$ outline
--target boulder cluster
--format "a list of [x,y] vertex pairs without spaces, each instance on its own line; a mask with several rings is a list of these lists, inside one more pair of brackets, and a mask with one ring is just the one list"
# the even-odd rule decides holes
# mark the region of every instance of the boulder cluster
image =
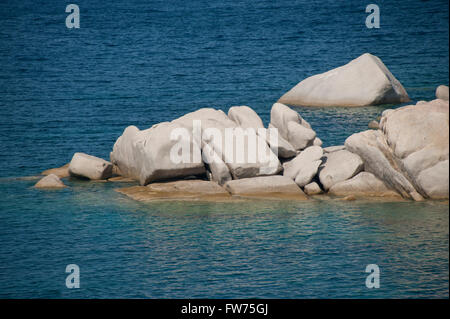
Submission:
[[[129,125],[116,141],[110,154],[110,162],[82,153],[75,153],[69,165],[44,172],[48,176],[35,185],[53,183],[61,187],[60,177],[69,176],[93,180],[136,181],[141,185],[117,190],[137,200],[168,199],[206,199],[217,200],[242,197],[281,198],[303,200],[315,195],[326,194],[341,197],[383,197],[411,199],[418,201],[426,199],[449,199],[449,113],[448,90],[440,86],[436,93],[438,99],[384,111],[378,123],[368,130],[353,134],[341,145],[322,148],[322,143],[311,126],[298,112],[279,102],[273,104],[270,114],[270,123],[266,129],[256,111],[247,106],[232,106],[227,113],[211,108],[203,108],[169,122],[160,123],[144,130]],[[354,75],[356,67],[369,65],[376,83],[364,90],[379,90],[360,103],[407,101],[407,93],[377,57],[364,55],[343,68],[321,77],[323,83],[315,89],[311,82],[307,82],[311,97],[315,91],[328,90],[332,87],[331,78]],[[242,131],[254,132],[255,149],[248,134],[241,142],[241,147],[226,147],[225,139],[238,140]],[[294,95],[289,93],[279,101],[292,101]],[[349,95],[342,99],[338,96],[339,101],[348,101]],[[329,102],[330,97],[326,95],[328,105],[338,105]],[[178,150],[190,152],[186,154],[178,154]],[[265,156],[250,156],[262,152]],[[277,132],[275,140],[272,135],[273,130]],[[303,82],[299,84],[301,88],[307,85]],[[297,93],[303,90],[293,88]]]

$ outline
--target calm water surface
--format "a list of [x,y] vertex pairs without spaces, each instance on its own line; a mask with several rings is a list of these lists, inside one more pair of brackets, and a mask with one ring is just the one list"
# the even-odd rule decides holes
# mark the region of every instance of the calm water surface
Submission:
[[[201,107],[214,107],[227,111],[231,105],[250,105],[268,124],[271,105],[285,92],[304,78],[337,67],[366,52],[378,55],[406,88],[412,100],[433,99],[436,85],[448,83],[448,3],[444,1],[377,1],[381,11],[381,29],[365,28],[365,2],[361,1],[147,1],[77,1],[81,11],[81,29],[71,31],[65,27],[65,2],[53,0],[43,2],[2,0],[0,4],[0,197],[0,297],[86,298],[91,297],[271,297],[275,298],[352,297],[448,297],[448,203],[310,201],[305,203],[279,202],[252,202],[235,204],[175,203],[143,204],[132,201],[112,190],[120,185],[66,181],[70,188],[55,192],[41,192],[30,187],[37,181],[16,179],[68,163],[76,150],[108,159],[113,143],[127,126],[133,124],[142,129],[162,121],[170,120]],[[326,146],[342,144],[350,134],[367,128],[367,124],[389,106],[358,108],[302,108],[298,110],[311,124]],[[65,289],[65,265],[76,262],[81,268],[81,290]],[[365,287],[365,265],[377,263],[381,269],[381,289],[370,290]]]

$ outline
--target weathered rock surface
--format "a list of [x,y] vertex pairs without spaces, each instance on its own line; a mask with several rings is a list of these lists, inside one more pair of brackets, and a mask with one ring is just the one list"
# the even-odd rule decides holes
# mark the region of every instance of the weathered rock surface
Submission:
[[409,101],[409,96],[404,88],[378,57],[365,53],[347,64],[324,73],[312,76],[302,81],[281,97],[278,102],[290,105],[299,106],[358,106],[401,103]]
[[113,167],[111,163],[104,160],[100,158],[83,153],[75,153],[69,165],[69,172],[71,176],[87,178],[93,180],[102,180],[111,177]]
[[361,172],[352,178],[335,184],[329,189],[329,194],[339,196],[347,196],[351,195],[361,197],[388,197],[401,198],[401,196],[396,192],[388,188],[382,181],[377,178],[372,174],[368,172]]
[[[111,157],[112,163],[118,166],[123,176],[134,178],[139,181],[142,186],[154,181],[187,176],[205,174],[205,168],[201,158],[201,150],[197,143],[194,142],[191,131],[176,124],[166,122],[155,125],[149,129],[140,131],[134,126],[128,127],[115,143]],[[183,146],[185,150],[190,150],[187,157],[183,157]]]
[[136,186],[118,189],[115,190],[135,200],[142,201],[169,200],[188,200],[215,201],[226,200],[231,198],[230,194],[223,188],[214,182],[201,180],[181,180],[177,181],[160,183],[152,183],[145,186]]
[[272,106],[271,113],[271,125],[278,129],[280,135],[290,143],[297,151],[305,148],[308,146],[313,145],[316,135],[315,131],[311,128],[310,124],[301,117],[299,113],[285,105],[280,103],[276,103]]
[[292,179],[301,187],[302,187],[309,183],[315,176],[322,161],[320,160],[323,155],[323,149],[319,146],[310,146],[304,150],[292,160],[283,164],[284,170],[282,175]]
[[64,178],[69,176],[69,164],[71,163],[68,163],[64,165],[64,166],[56,168],[49,169],[42,172],[41,175],[46,175],[54,174],[60,178]]
[[[200,110],[190,113],[172,122],[193,130],[193,121],[201,121],[201,131],[200,136],[202,147],[207,143],[223,161],[227,165],[231,175],[235,179],[276,174],[282,170],[277,156],[270,149],[265,139],[258,135],[253,128],[246,128],[240,127],[233,121],[229,119],[225,113],[212,109],[200,109]],[[247,107],[237,107],[232,113],[239,121],[246,122],[250,126],[257,121],[258,115],[249,111]],[[226,140],[235,142],[230,143],[231,147],[227,147]],[[257,154],[266,154],[265,158]]]
[[278,133],[276,140],[271,134],[271,127],[276,129],[273,125],[269,124],[269,129],[260,129],[258,134],[265,139],[268,144],[269,144],[271,149],[275,151],[273,152],[279,156],[277,157],[284,158],[290,158],[296,156],[297,152],[295,148],[286,140]]
[[296,185],[292,179],[278,175],[273,176],[269,176],[249,178],[229,181],[224,185],[225,189],[233,195],[237,195],[247,197],[276,198],[292,199],[303,200],[307,198],[301,189]]
[[320,187],[316,182],[314,182],[307,184],[304,188],[304,192],[308,195],[312,196],[313,195],[318,195],[323,193],[322,189]]
[[317,160],[306,164],[306,165],[300,168],[295,178],[295,182],[298,186],[303,187],[309,183],[310,183],[313,178],[317,174],[319,166],[322,164],[322,160]]
[[417,178],[417,182],[421,187],[428,197],[435,199],[449,199],[449,160],[445,160],[439,162],[435,165],[431,167],[427,168],[420,172]]
[[345,143],[346,149],[360,156],[364,162],[364,167],[365,171],[371,172],[378,178],[384,182],[388,187],[394,189],[405,198],[413,199],[417,192],[411,183],[402,173],[399,162],[393,155],[387,144],[381,131],[369,130],[363,132],[357,133],[350,136]]
[[449,101],[449,87],[444,85],[441,85],[437,87],[436,92],[435,94],[437,99],[441,99],[447,101]]
[[53,174],[49,174],[37,182],[34,186],[35,188],[54,189],[63,188],[67,187],[64,184],[57,175]]
[[341,150],[326,154],[326,160],[322,169],[319,174],[320,181],[322,184],[325,190],[327,190],[337,183],[347,180],[354,176],[363,170],[364,164],[361,158],[357,155],[350,152],[346,150]]
[[229,109],[228,113],[228,117],[233,121],[239,126],[243,128],[252,128],[256,130],[259,128],[264,128],[262,120],[254,110],[247,106],[234,106]]

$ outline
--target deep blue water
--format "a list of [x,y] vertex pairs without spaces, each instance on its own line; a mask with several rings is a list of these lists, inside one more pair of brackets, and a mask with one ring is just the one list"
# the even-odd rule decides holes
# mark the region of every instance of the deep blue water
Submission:
[[[377,1],[381,11],[381,29],[367,29],[365,7],[370,1],[172,1],[76,1],[81,10],[81,29],[65,28],[65,2],[53,0],[43,2],[2,0],[0,7],[0,297],[272,297],[286,298],[309,297],[448,297],[448,203],[403,203],[316,201],[306,203],[266,202],[238,204],[135,203],[112,190],[120,185],[66,181],[72,188],[56,192],[42,192],[31,188],[35,181],[15,179],[67,163],[77,150],[108,159],[113,143],[127,126],[133,124],[142,129],[161,121],[170,120],[201,107],[215,107],[227,111],[231,105],[250,105],[268,123],[271,105],[284,93],[304,78],[337,67],[366,52],[378,55],[406,88],[412,100],[433,99],[436,86],[449,83],[448,1]],[[326,146],[342,144],[347,136],[363,129],[389,105],[359,108],[302,108],[298,111],[309,121]],[[77,263],[81,269],[81,290],[65,289],[65,265]],[[365,265],[377,263],[382,271],[380,290],[365,288]]]

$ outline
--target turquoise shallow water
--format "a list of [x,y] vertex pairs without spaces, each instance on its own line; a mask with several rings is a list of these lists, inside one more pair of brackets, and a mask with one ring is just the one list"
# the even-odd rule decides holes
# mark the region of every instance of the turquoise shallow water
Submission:
[[[434,202],[414,203],[315,201],[302,203],[282,202],[254,202],[235,204],[168,203],[152,204],[136,203],[113,191],[118,185],[67,181],[72,188],[57,192],[43,192],[30,188],[36,181],[16,179],[68,163],[77,150],[107,159],[114,142],[126,126],[134,124],[142,129],[162,121],[170,120],[201,107],[216,107],[226,111],[230,106],[246,104],[254,108],[267,125],[272,103],[300,80],[343,64],[365,52],[378,55],[406,88],[412,100],[433,99],[436,85],[448,83],[448,3],[444,1],[379,1],[382,28],[368,30],[364,24],[366,3],[361,1],[205,1],[115,1],[111,3],[80,0],[81,29],[69,31],[65,26],[65,3],[53,0],[43,2],[3,0],[0,4],[0,207],[0,297],[281,297],[448,297],[448,204]],[[342,144],[350,134],[362,130],[386,108],[395,106],[384,105],[359,108],[302,108],[298,111],[309,121],[326,146]],[[81,268],[81,290],[65,289],[65,265],[76,262]],[[365,265],[376,262],[382,270],[380,290],[365,289]]]
[[[1,181],[0,219],[2,245],[0,245],[0,297],[81,298],[103,297],[164,298],[220,298],[247,297],[270,298],[378,298],[383,297],[406,298],[448,298],[448,204],[433,202],[420,203],[404,202],[343,201],[335,200],[299,202],[271,201],[256,201],[226,204],[214,203],[172,202],[147,204],[136,202],[114,192],[112,183],[73,182],[70,189],[44,193],[31,188],[35,181]],[[65,266],[71,263],[79,264],[81,289],[71,290],[65,287]],[[365,266],[376,263],[380,268],[380,288],[368,290],[365,285]]]

